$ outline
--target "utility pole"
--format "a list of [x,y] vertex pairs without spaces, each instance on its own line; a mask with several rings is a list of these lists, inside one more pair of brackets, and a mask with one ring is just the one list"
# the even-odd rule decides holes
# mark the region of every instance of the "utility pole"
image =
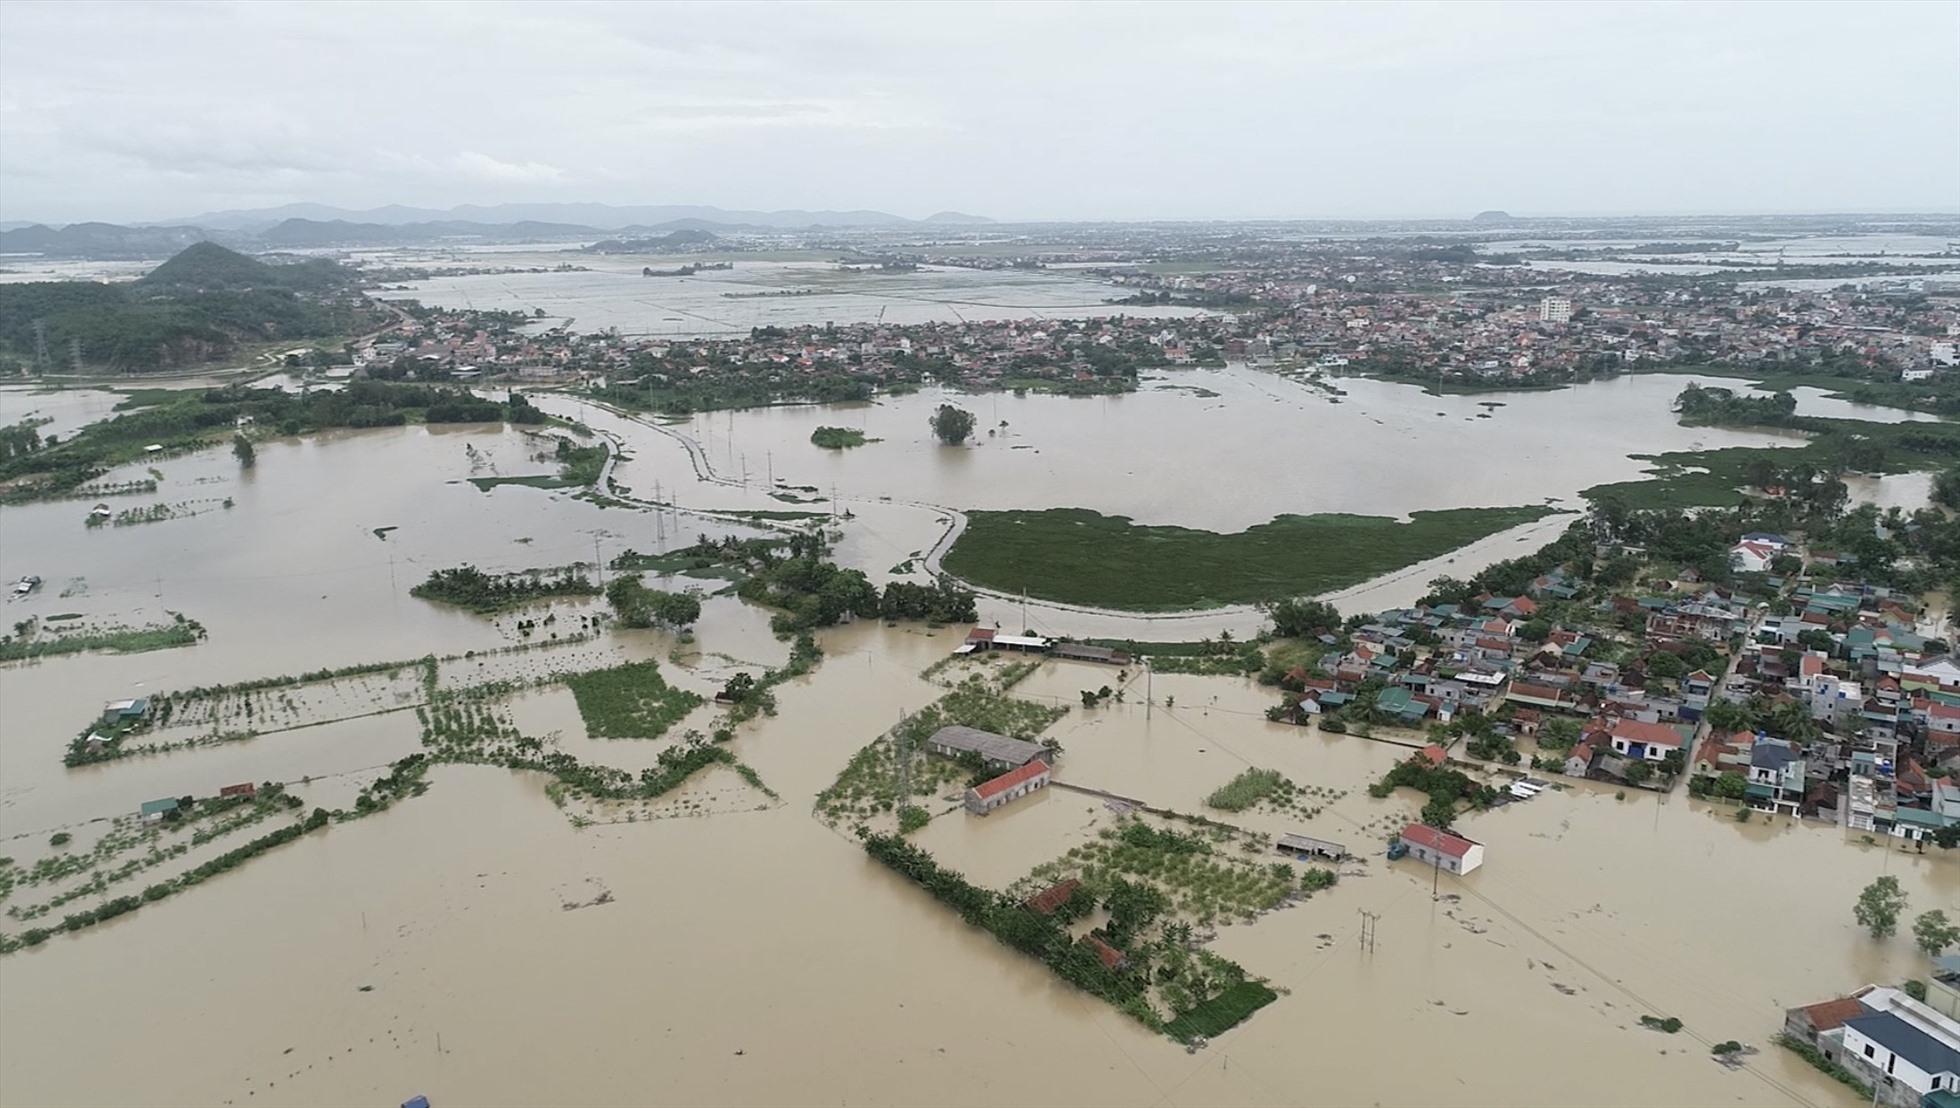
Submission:
[[905,744],[903,734],[906,715],[902,707],[899,711],[899,721],[892,733],[894,752],[897,762],[897,804],[901,812],[909,803],[909,773],[910,753]]
[[1440,849],[1432,849],[1432,901],[1439,900],[1440,860]]
[[593,538],[595,557],[595,570],[600,588],[603,589],[605,585],[604,572],[604,563],[600,551],[599,537],[595,534]]
[[1144,656],[1144,666],[1146,673],[1146,721],[1151,718],[1154,705],[1154,670],[1151,666],[1149,656]]
[[768,488],[772,490],[776,487],[773,477],[773,451],[766,451]]

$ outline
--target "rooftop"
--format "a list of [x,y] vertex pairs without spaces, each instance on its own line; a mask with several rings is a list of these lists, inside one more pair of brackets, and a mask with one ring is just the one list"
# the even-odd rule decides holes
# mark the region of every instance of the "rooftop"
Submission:
[[1471,848],[1480,844],[1449,832],[1439,830],[1422,823],[1410,823],[1403,832],[1401,838],[1413,844],[1436,850],[1454,857],[1463,858]]
[[1045,761],[1037,758],[973,787],[973,791],[982,799],[992,797],[1049,772],[1049,767]]

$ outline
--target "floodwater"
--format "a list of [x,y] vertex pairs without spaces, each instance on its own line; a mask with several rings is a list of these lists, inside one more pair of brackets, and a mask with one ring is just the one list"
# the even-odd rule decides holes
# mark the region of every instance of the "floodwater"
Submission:
[[[862,624],[824,632],[822,666],[777,690],[779,713],[742,727],[730,749],[781,797],[772,801],[720,766],[655,804],[615,813],[554,806],[538,776],[482,767],[439,767],[427,795],[294,843],[134,915],[0,959],[0,1104],[395,1104],[420,1091],[439,1104],[1708,1104],[1849,1106],[1848,1094],[1767,1045],[1784,1008],[1913,971],[1909,940],[1872,943],[1849,918],[1856,889],[1881,871],[1900,876],[1916,910],[1960,900],[1956,860],[1866,847],[1832,829],[1731,821],[1723,810],[1582,786],[1463,821],[1490,852],[1485,869],[1429,898],[1430,873],[1377,857],[1373,844],[1417,810],[1418,797],[1365,795],[1405,748],[1266,723],[1273,692],[1248,682],[1048,662],[1014,694],[1075,707],[1050,730],[1065,748],[1059,780],[1189,812],[1245,766],[1272,766],[1326,798],[1312,818],[1243,813],[1234,822],[1343,840],[1360,856],[1333,891],[1219,933],[1215,948],[1290,991],[1249,1023],[1192,1055],[970,929],[813,817],[810,806],[857,749],[944,691],[921,676],[964,632]],[[31,865],[56,829],[89,843],[143,800],[249,780],[284,780],[309,803],[335,805],[419,740],[400,677],[278,697],[313,727],[67,771],[61,748],[112,697],[437,653],[440,686],[531,678],[563,665],[658,657],[670,682],[700,692],[784,658],[762,611],[716,595],[690,639],[631,631],[526,651],[514,615],[490,620],[409,597],[429,569],[466,562],[501,571],[660,549],[743,529],[692,515],[602,508],[564,493],[512,486],[481,492],[464,478],[551,472],[546,444],[506,427],[407,427],[265,443],[247,472],[223,449],[159,461],[160,492],[112,505],[182,504],[179,519],[88,530],[85,500],[0,508],[0,581],[38,572],[48,585],[6,613],[140,624],[182,610],[211,633],[193,648],[0,665],[0,851]],[[834,457],[807,445],[808,428],[847,414],[805,407],[698,419],[678,437],[589,409],[588,422],[627,441],[617,480],[646,496],[656,480],[685,507],[798,508],[759,487],[756,443],[780,482],[820,486],[837,466],[849,560],[887,574],[952,518],[908,493],[937,496],[1018,484],[1021,506],[1067,503],[1118,511],[1149,503],[1132,486],[1170,479],[1163,443],[1216,443],[1222,464],[1256,464],[1244,437],[1299,455],[1263,466],[1187,518],[1228,520],[1343,505],[1368,467],[1317,473],[1301,459],[1341,465],[1324,432],[1381,470],[1387,514],[1451,499],[1421,486],[1406,444],[1440,438],[1429,459],[1468,504],[1501,482],[1472,465],[1501,448],[1548,451],[1538,468],[1509,463],[1518,504],[1636,472],[1624,424],[1657,427],[1645,450],[1734,441],[1720,433],[1660,426],[1677,381],[1639,379],[1559,393],[1445,399],[1359,381],[1339,406],[1281,378],[1232,371],[1186,376],[1248,407],[1246,431],[1212,428],[1205,397],[1160,390],[1108,401],[1000,397],[1011,438],[955,451],[923,441],[929,394],[857,412],[888,441]],[[1100,799],[1056,788],[984,820],[950,810],[919,834],[923,845],[978,880],[1005,887],[1114,819]],[[499,711],[579,757],[642,768],[680,731],[712,724],[704,706],[661,741],[591,739],[562,687],[516,693]],[[1076,471],[1072,424],[1139,473]],[[718,448],[750,453],[749,488],[695,475]],[[1708,1044],[1731,1037],[1766,1048],[1738,1073],[1709,1061]],[[1592,450],[1570,427],[1587,395],[1621,401],[1590,423]],[[1124,680],[1125,703],[1083,711],[1078,691]],[[1689,1029],[1673,1038],[1638,1029],[1638,1014],[1678,1015]],[[1112,409],[1131,403],[1152,439],[1120,435]],[[1361,910],[1381,914],[1375,950],[1358,947]],[[1237,487],[1292,471],[1263,504]],[[551,607],[567,631],[589,603]]]
[[113,392],[97,389],[45,389],[23,386],[0,386],[0,426],[11,426],[26,420],[36,420],[36,431],[45,439],[51,436],[65,438],[88,424],[113,417],[115,406],[125,398]]
[[[127,919],[0,961],[0,1099],[8,1103],[333,1104],[393,1102],[419,1091],[438,1103],[725,1104],[1635,1104],[1851,1105],[1852,1097],[1767,1044],[1784,1007],[1904,974],[1916,963],[1904,938],[1877,945],[1854,930],[1848,908],[1858,886],[1880,871],[1899,875],[1917,908],[1960,898],[1960,868],[1845,842],[1835,830],[1734,822],[1683,799],[1628,798],[1581,787],[1464,821],[1490,852],[1485,869],[1431,897],[1428,870],[1382,860],[1368,843],[1417,806],[1407,795],[1372,801],[1362,788],[1403,750],[1268,723],[1257,716],[1271,695],[1239,679],[1158,677],[1154,710],[1132,702],[1064,717],[1062,779],[1185,810],[1248,764],[1341,793],[1306,829],[1346,841],[1367,860],[1345,865],[1343,883],[1305,903],[1222,929],[1215,948],[1290,992],[1247,1024],[1193,1055],[1056,981],[863,858],[854,843],[811,818],[809,802],[857,747],[940,691],[916,677],[958,634],[863,626],[827,633],[824,666],[779,691],[783,711],[742,733],[734,751],[785,797],[780,805],[574,830],[533,777],[480,768],[438,769],[427,796],[303,841]],[[1113,819],[1098,799],[1056,789],[983,820],[952,811],[921,832],[921,843],[978,880],[1005,885]],[[1108,669],[1051,662],[1016,693],[1073,698],[1075,688],[1114,681]],[[1739,1072],[1714,1064],[1707,1045],[1731,1037],[1766,1049]],[[1637,1028],[1639,1014],[1678,1015],[1689,1029],[1672,1038]],[[1362,909],[1382,917],[1374,951],[1357,942]],[[121,1043],[117,1066],[86,1064],[100,1041]],[[1297,826],[1251,812],[1234,820],[1267,831]]]
[[1168,318],[1202,314],[1193,309],[1167,306],[1123,306],[1106,302],[1129,294],[1115,285],[1077,277],[1036,272],[930,267],[903,273],[844,272],[828,261],[782,261],[733,255],[734,269],[688,276],[644,277],[642,268],[669,269],[701,258],[552,253],[498,256],[498,264],[550,266],[569,262],[588,268],[581,271],[442,277],[410,282],[373,294],[383,298],[415,299],[432,306],[544,313],[545,321],[575,320],[578,331],[617,330],[623,334],[680,337],[746,336],[754,327],[881,322],[903,324],[1112,316]]
[[[935,566],[961,510],[1079,507],[1150,523],[1233,532],[1290,513],[1346,512],[1402,518],[1412,511],[1547,503],[1576,511],[1587,486],[1640,477],[1647,467],[1633,453],[1795,443],[1793,435],[1682,427],[1670,407],[1687,378],[1646,374],[1557,391],[1431,396],[1407,385],[1357,378],[1339,380],[1340,397],[1291,379],[1237,365],[1148,377],[1137,393],[1107,397],[959,393],[935,388],[867,404],[801,405],[700,414],[679,422],[635,420],[566,396],[538,395],[539,406],[590,425],[625,445],[612,479],[638,499],[725,511],[851,512],[837,556],[880,581]],[[1409,603],[1438,575],[1462,576],[1495,561],[1527,553],[1555,537],[1571,517],[1556,516],[1497,534],[1437,559],[1338,591],[1332,599],[1348,611]],[[1256,631],[1263,617],[1249,607],[1186,615],[1104,613],[1030,602],[1027,623],[1076,634],[1158,639]],[[944,447],[931,436],[927,420],[941,402],[963,406],[976,415],[976,438],[964,447]],[[823,450],[808,439],[822,425],[852,426],[881,441],[842,451]],[[984,620],[1022,620],[1019,600],[983,602]]]

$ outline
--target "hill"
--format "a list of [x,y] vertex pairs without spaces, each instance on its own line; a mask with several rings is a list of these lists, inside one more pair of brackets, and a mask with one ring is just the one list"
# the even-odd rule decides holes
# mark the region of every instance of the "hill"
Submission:
[[[385,226],[454,222],[501,226],[527,222],[574,225],[606,232],[620,232],[631,226],[656,226],[690,220],[717,227],[749,226],[767,229],[801,229],[817,227],[852,227],[907,226],[922,222],[875,210],[727,210],[705,205],[614,205],[594,203],[515,203],[494,205],[460,205],[445,210],[394,205],[357,211],[316,204],[294,204],[274,208],[216,211],[170,222],[233,232],[262,233],[290,219],[324,222],[370,223]],[[980,221],[978,217],[960,216],[963,221]]]
[[[37,368],[60,372],[161,372],[193,367],[233,356],[249,343],[329,338],[372,326],[376,313],[350,288],[347,270],[321,259],[274,266],[210,242],[191,245],[138,281],[124,284],[88,282],[39,282],[0,284],[0,369]],[[38,367],[37,322],[44,336],[50,363]]]
[[204,230],[193,226],[130,227],[93,222],[73,224],[57,229],[35,224],[0,232],[0,253],[41,255],[98,259],[149,258],[169,255],[189,245],[210,238]]

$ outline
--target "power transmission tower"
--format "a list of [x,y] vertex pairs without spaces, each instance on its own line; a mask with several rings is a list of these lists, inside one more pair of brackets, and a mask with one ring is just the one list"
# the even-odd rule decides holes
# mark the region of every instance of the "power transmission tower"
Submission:
[[47,347],[46,334],[46,322],[44,318],[36,318],[33,323],[33,327],[35,339],[35,359],[37,369],[44,371],[48,368],[50,360]]
[[892,732],[894,751],[897,762],[897,803],[902,817],[903,809],[909,805],[910,793],[909,789],[910,751],[905,742],[904,734],[905,712],[900,708],[898,725]]
[[1366,910],[1360,910],[1361,924],[1360,948],[1371,954],[1375,951],[1377,929],[1380,915]]
[[82,370],[82,347],[80,337],[71,335],[70,344],[70,353],[72,368],[79,374]]

